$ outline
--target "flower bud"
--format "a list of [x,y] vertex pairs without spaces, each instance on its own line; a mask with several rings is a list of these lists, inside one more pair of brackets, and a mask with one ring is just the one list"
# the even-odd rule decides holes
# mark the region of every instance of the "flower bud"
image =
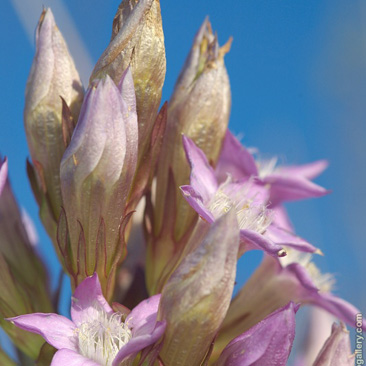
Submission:
[[355,364],[355,355],[351,354],[351,350],[349,333],[343,323],[338,324],[334,323],[332,327],[332,331],[330,336],[325,343],[314,363],[313,366],[351,366]]
[[[231,41],[219,49],[217,38],[213,35],[210,22],[206,19],[195,37],[193,46],[179,77],[169,104],[168,112],[167,133],[158,172],[157,191],[157,212],[161,212],[167,185],[169,169],[172,169],[175,183],[177,187],[189,183],[190,168],[186,160],[182,142],[182,134],[192,139],[198,147],[202,149],[212,164],[217,161],[228,123],[231,104],[231,96],[229,80],[224,61],[224,56],[229,50]],[[187,223],[192,217],[187,218],[187,213],[180,212],[179,224],[177,221],[174,237],[178,239],[185,233]],[[179,210],[183,207],[188,208],[178,189],[176,193]],[[161,214],[157,216],[158,220],[157,225],[161,225]]]
[[163,345],[160,355],[164,365],[201,365],[228,309],[232,294],[234,284],[239,240],[239,231],[237,222],[234,212],[229,212],[212,225],[208,233],[196,249],[185,256],[164,287],[161,298],[160,309],[160,319],[166,320],[167,324]]
[[195,37],[193,45],[177,81],[169,104],[168,115],[168,135],[167,142],[169,146],[169,151],[175,155],[169,158],[175,162],[186,163],[181,141],[181,133],[192,139],[205,153],[211,163],[216,163],[227,128],[231,105],[231,96],[229,79],[224,62],[224,56],[230,50],[231,38],[223,47],[219,48],[217,37],[213,35],[210,22],[206,19]]
[[[148,233],[148,246],[156,256],[165,250],[166,263],[171,260],[169,253],[179,251],[185,244],[189,237],[189,228],[193,227],[198,217],[185,201],[179,189],[181,185],[189,184],[190,168],[185,155],[182,142],[182,134],[190,138],[206,153],[210,163],[216,164],[228,124],[231,102],[231,96],[228,76],[224,62],[224,56],[229,50],[231,41],[219,49],[217,38],[213,34],[209,21],[205,20],[194,40],[192,48],[179,77],[169,104],[167,126],[157,171],[157,181],[152,216],[153,227]],[[161,268],[152,268],[153,272],[147,274],[147,278],[156,282],[164,269],[164,264],[161,260]],[[151,294],[160,291],[153,287],[148,287]]]
[[162,89],[165,77],[166,65],[164,39],[159,0],[123,0],[118,9],[113,22],[111,42],[98,61],[91,76],[90,80],[99,79],[108,74],[118,84],[124,70],[129,66],[132,72],[136,94],[138,121],[139,127],[139,160],[140,162],[149,142],[149,138],[157,113],[160,104]]
[[4,185],[0,193],[0,276],[1,280],[0,285],[0,324],[16,345],[20,349],[30,357],[35,359],[43,343],[42,339],[30,337],[27,333],[16,328],[6,321],[2,318],[14,316],[27,312],[48,311],[52,311],[52,305],[50,300],[46,278],[46,271],[42,263],[36,254],[32,245],[25,226],[23,224],[21,214],[14,197],[7,176],[7,160],[0,162],[0,185]]
[[124,248],[124,227],[129,215],[124,211],[130,190],[131,181],[135,170],[137,155],[137,121],[133,86],[131,73],[128,69],[121,83],[119,89],[108,76],[104,79],[92,85],[86,94],[78,122],[70,143],[62,159],[60,172],[62,193],[65,213],[60,219],[58,241],[67,269],[73,280],[73,286],[77,286],[85,277],[97,272],[101,281],[104,293],[110,298],[113,289],[115,269],[123,254]]
[[217,362],[216,366],[257,366],[264,365],[269,366],[286,365],[291,350],[295,335],[295,315],[299,307],[290,302],[289,304],[279,309],[241,335],[231,341],[226,347],[220,356]]
[[26,134],[34,169],[31,174],[35,174],[32,186],[40,206],[40,215],[50,236],[54,240],[56,224],[60,214],[61,206],[61,197],[59,171],[61,159],[65,149],[62,128],[62,105],[61,96],[69,107],[75,122],[78,116],[83,97],[83,91],[80,79],[65,42],[55,23],[53,15],[50,9],[45,9],[41,15],[36,33],[36,53],[27,83],[26,92],[26,100],[24,112],[24,118]]

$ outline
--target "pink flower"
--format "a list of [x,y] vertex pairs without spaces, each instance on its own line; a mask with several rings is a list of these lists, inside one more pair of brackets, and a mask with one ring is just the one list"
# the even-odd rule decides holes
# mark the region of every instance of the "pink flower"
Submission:
[[224,182],[220,184],[204,153],[188,138],[183,135],[183,142],[187,158],[191,168],[190,185],[180,186],[184,197],[194,210],[207,222],[212,223],[223,214],[232,209],[236,212],[240,230],[241,245],[239,251],[240,255],[247,250],[260,249],[275,257],[287,255],[282,246],[292,247],[298,250],[306,252],[316,252],[317,248],[286,230],[273,223],[273,212],[267,208],[269,196],[268,188],[258,184],[252,179],[234,181],[229,178]]
[[105,366],[116,366],[121,364],[130,366],[138,352],[159,340],[165,329],[165,322],[156,322],[158,307],[161,295],[156,295],[142,302],[133,309],[123,322],[122,314],[114,312],[107,302],[102,293],[100,284],[97,274],[85,279],[77,288],[72,298],[71,315],[72,321],[62,315],[38,313],[23,315],[7,319],[20,328],[41,335],[47,342],[58,350],[52,360],[51,366]]

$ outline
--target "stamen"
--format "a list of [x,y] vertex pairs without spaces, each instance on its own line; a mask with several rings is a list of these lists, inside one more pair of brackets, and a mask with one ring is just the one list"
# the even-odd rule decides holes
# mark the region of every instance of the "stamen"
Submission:
[[229,185],[231,181],[227,181],[223,184],[222,184],[209,205],[209,209],[216,219],[233,208],[236,212],[240,229],[246,229],[255,231],[261,234],[263,234],[272,221],[272,211],[268,210],[265,205],[256,202],[257,193],[251,191],[251,182],[243,186],[238,190],[231,194],[230,196],[223,191],[226,189],[230,191]]
[[95,361],[104,366],[111,366],[119,350],[131,339],[132,335],[130,330],[126,324],[122,322],[122,314],[116,313],[109,315],[104,310],[98,308],[98,317],[89,321],[82,323],[78,329],[79,349],[82,355]]
[[277,156],[272,158],[267,160],[258,160],[257,163],[258,168],[259,172],[259,176],[260,178],[264,178],[269,175],[275,172],[276,172],[277,168],[276,167],[278,160]]

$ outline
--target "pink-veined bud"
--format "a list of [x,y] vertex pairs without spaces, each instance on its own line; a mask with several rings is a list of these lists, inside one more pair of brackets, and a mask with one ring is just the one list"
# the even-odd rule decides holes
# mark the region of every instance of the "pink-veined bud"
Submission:
[[45,9],[41,15],[36,32],[36,51],[26,88],[26,99],[24,113],[24,121],[27,139],[33,166],[28,163],[28,172],[34,192],[40,208],[40,216],[51,238],[55,239],[57,221],[59,217],[61,208],[61,197],[59,172],[61,159],[66,147],[64,139],[62,116],[63,106],[62,97],[64,101],[64,113],[68,112],[70,118],[76,123],[83,98],[83,88],[77,71],[64,39],[56,24],[51,9]]
[[[125,209],[128,199],[137,159],[137,122],[132,74],[128,68],[118,88],[109,77],[93,84],[86,93],[79,120],[69,145],[62,159],[61,166],[61,185],[64,210],[59,221],[58,242],[67,270],[72,277],[74,286],[78,285],[85,277],[97,272],[102,284],[103,291],[107,297],[111,296],[113,290],[115,271],[125,252],[124,229],[130,215]],[[64,235],[66,226],[68,234]]]
[[324,344],[324,345],[314,363],[313,366],[351,366],[360,364],[361,365],[365,363],[357,363],[357,354],[352,354],[351,350],[349,333],[343,323],[338,324],[334,322],[332,329],[331,334]]
[[163,289],[159,313],[160,319],[166,320],[167,324],[163,345],[160,355],[164,365],[201,365],[224,318],[230,303],[235,279],[237,257],[239,242],[239,231],[237,221],[234,213],[230,211],[216,222],[210,229],[200,244],[191,252],[185,255],[178,267],[173,273]]
[[149,144],[150,136],[157,114],[160,103],[166,68],[165,49],[159,0],[123,0],[118,9],[113,22],[112,36],[110,43],[98,61],[91,76],[90,81],[109,75],[117,84],[124,70],[129,66],[132,72],[136,94],[137,109],[139,130],[139,162],[145,154]]

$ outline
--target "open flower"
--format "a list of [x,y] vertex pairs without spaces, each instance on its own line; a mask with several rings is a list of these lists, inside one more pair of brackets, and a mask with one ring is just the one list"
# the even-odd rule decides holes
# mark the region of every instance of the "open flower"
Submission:
[[79,366],[115,366],[119,365],[130,366],[138,352],[156,342],[163,335],[165,328],[165,322],[156,322],[156,316],[161,295],[156,295],[142,302],[131,311],[123,322],[123,314],[114,312],[107,302],[102,293],[98,275],[94,275],[85,279],[77,288],[72,298],[71,315],[72,321],[62,315],[38,313],[23,315],[7,319],[22,329],[41,335],[47,342],[58,350],[52,360],[52,366],[62,366],[66,365]]
[[226,182],[219,184],[214,172],[203,152],[188,138],[183,135],[183,142],[186,154],[191,167],[190,185],[180,186],[186,200],[205,221],[212,223],[224,213],[232,209],[236,211],[240,230],[241,246],[239,251],[240,255],[245,251],[253,249],[260,249],[275,257],[287,255],[282,246],[292,247],[304,252],[316,252],[317,248],[291,233],[272,224],[273,212],[267,208],[268,196],[268,190],[260,185],[255,184],[254,180],[249,180],[233,182],[229,177]]

